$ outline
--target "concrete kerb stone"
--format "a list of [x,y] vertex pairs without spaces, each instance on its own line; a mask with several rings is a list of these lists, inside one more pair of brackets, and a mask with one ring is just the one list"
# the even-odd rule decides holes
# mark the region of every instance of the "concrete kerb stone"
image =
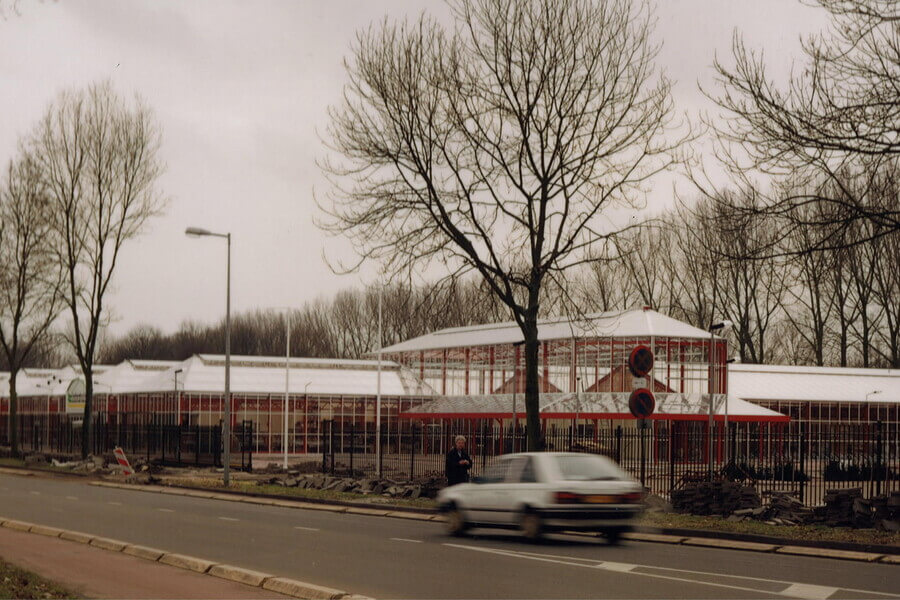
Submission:
[[310,584],[287,578],[275,577],[265,581],[262,586],[265,589],[297,598],[304,598],[310,600],[334,600],[348,596],[349,594],[340,590]]
[[346,512],[349,514],[355,514],[375,516],[387,516],[391,511],[382,509],[349,507]]
[[166,553],[159,558],[159,562],[165,564],[201,573],[205,573],[217,563],[198,558],[180,554],[172,553]]
[[869,562],[875,562],[884,556],[882,554],[821,548],[793,546],[784,546],[776,549],[776,553],[841,559]]
[[900,565],[900,555],[883,555],[878,561],[882,563],[892,564],[896,564]]
[[682,536],[676,536],[661,534],[634,532],[629,532],[622,535],[624,539],[649,542],[673,544],[681,544],[686,538]]
[[395,511],[387,512],[386,516],[394,518],[399,518],[403,519],[425,521],[430,521],[434,519],[432,518],[439,515],[415,513],[411,513]]
[[16,520],[5,520],[2,525],[2,527],[19,531],[28,532],[33,525],[29,523]]
[[60,535],[60,539],[86,544],[90,544],[90,543],[94,536],[87,534],[79,532],[71,531],[63,531]]
[[50,537],[60,537],[64,530],[57,528],[38,525],[33,525],[30,530],[30,532],[35,534],[42,535]]
[[125,554],[152,561],[157,561],[167,552],[161,550],[139,545],[128,545],[121,551]]
[[680,542],[684,545],[711,547],[726,549],[745,550],[764,552],[772,552],[780,547],[776,545],[752,542],[748,542],[711,538],[688,538]]
[[266,580],[274,577],[273,575],[256,571],[223,564],[217,564],[210,568],[208,574],[217,577],[256,587],[261,587]]
[[116,552],[121,552],[129,545],[125,542],[108,538],[94,537],[89,544],[99,548]]

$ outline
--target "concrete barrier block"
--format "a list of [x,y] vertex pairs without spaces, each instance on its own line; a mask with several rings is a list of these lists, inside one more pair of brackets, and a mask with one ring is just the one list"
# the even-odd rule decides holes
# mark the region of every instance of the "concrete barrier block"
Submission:
[[900,564],[900,555],[886,555],[881,557],[879,562],[891,564]]
[[3,527],[15,530],[20,531],[28,532],[34,524],[16,520],[5,520],[2,525]]
[[64,530],[58,528],[42,526],[40,525],[35,525],[31,527],[30,532],[33,533],[50,537],[60,537]]
[[774,552],[786,554],[832,558],[870,562],[876,561],[883,556],[882,554],[853,551],[838,550],[823,548],[792,546],[782,546]]
[[79,543],[90,544],[90,543],[94,536],[87,534],[79,532],[71,531],[64,531],[60,534],[60,538],[65,540],[79,542]]
[[413,520],[426,521],[431,521],[435,515],[429,514],[425,514],[406,512],[392,511],[394,512],[388,512],[386,516],[397,518]]
[[265,589],[297,598],[302,598],[312,600],[329,600],[346,597],[347,593],[340,590],[319,586],[287,578],[274,577],[265,581],[262,586]]
[[160,550],[144,546],[136,545],[129,545],[124,548],[122,552],[126,554],[153,561],[156,561],[165,554],[165,551]]
[[201,573],[205,573],[217,563],[193,557],[179,554],[168,553],[163,555],[159,558],[159,562],[165,564]]
[[677,536],[661,534],[634,532],[629,532],[622,535],[624,539],[640,541],[675,544],[680,544],[686,539],[682,536]]
[[375,516],[386,516],[391,511],[383,509],[365,508],[352,507],[348,507],[346,512],[349,514],[355,514]]
[[711,538],[687,538],[681,543],[688,545],[710,547],[729,549],[746,550],[765,552],[771,552],[780,546],[770,544]]
[[95,537],[90,541],[90,545],[103,549],[119,552],[123,550],[128,544],[124,542],[112,539],[99,537]]
[[262,586],[265,581],[273,577],[273,575],[252,570],[236,567],[229,565],[217,564],[210,568],[208,574],[214,576],[252,586],[258,587]]

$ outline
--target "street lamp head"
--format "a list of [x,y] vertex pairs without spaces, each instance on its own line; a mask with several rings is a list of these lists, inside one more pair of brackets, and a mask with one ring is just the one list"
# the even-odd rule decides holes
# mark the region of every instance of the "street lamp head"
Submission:
[[206,229],[195,227],[189,227],[185,230],[185,234],[189,236],[196,237],[207,236],[212,235],[212,232]]
[[717,323],[712,324],[709,328],[710,331],[717,331],[727,329],[732,327],[733,323],[729,320],[724,320]]

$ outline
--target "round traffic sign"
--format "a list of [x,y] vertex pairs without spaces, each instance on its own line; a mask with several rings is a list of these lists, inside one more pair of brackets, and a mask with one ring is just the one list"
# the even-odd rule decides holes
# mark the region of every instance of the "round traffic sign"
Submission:
[[629,398],[629,407],[631,414],[637,418],[647,418],[655,411],[655,399],[653,393],[648,389],[642,388],[633,391]]
[[642,377],[648,374],[652,369],[654,358],[652,350],[647,346],[643,345],[639,345],[632,350],[628,360],[628,365],[631,372],[635,377]]

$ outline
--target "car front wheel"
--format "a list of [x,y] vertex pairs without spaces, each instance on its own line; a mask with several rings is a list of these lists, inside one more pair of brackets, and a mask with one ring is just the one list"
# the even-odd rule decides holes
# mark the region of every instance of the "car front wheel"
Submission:
[[531,541],[537,541],[542,537],[543,531],[542,523],[540,517],[535,512],[525,512],[520,519],[520,528],[525,538]]
[[464,535],[469,526],[466,522],[462,513],[458,508],[454,506],[447,511],[445,515],[446,521],[446,530],[449,535],[456,536],[460,536]]

